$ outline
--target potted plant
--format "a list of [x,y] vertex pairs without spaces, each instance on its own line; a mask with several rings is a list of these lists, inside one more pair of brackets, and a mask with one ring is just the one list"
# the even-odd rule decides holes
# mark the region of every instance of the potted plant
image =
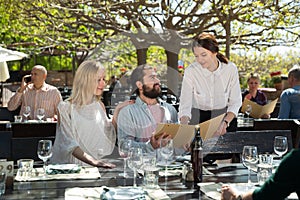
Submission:
[[281,78],[281,71],[275,71],[277,72],[272,72],[270,73],[271,79],[271,85],[275,88],[277,89],[275,90],[280,90],[282,89]]
[[276,90],[281,90],[282,88],[281,77],[279,76],[275,76],[271,78],[271,82],[272,82],[274,88],[276,88]]

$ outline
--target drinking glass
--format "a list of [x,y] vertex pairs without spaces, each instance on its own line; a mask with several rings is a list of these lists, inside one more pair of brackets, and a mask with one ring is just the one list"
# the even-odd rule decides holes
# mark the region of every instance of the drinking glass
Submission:
[[126,171],[126,166],[127,160],[129,156],[129,152],[132,146],[132,140],[127,139],[123,139],[119,141],[118,147],[119,155],[123,158],[124,162],[124,169],[123,173],[119,174],[119,176],[121,176],[125,178],[129,176],[128,175]]
[[128,165],[134,172],[133,185],[133,187],[137,187],[136,182],[136,178],[137,170],[141,168],[143,165],[143,156],[142,149],[140,148],[131,148],[129,152]]
[[165,138],[164,140],[164,137],[161,141],[160,146],[160,154],[163,159],[164,159],[165,163],[165,181],[167,184],[167,175],[168,171],[167,166],[170,160],[171,162],[172,160],[173,154],[174,152],[173,139],[169,139]]
[[152,151],[154,152],[148,152],[143,154],[143,162],[144,180],[144,186],[147,188],[153,189],[158,187],[159,169],[156,165],[156,151]]
[[25,120],[23,121],[28,121],[28,117],[30,116],[31,110],[30,106],[24,106],[23,116],[24,115],[25,116]]
[[37,150],[38,157],[43,161],[43,165],[44,175],[46,175],[46,165],[47,161],[52,155],[52,141],[50,140],[39,140]]
[[45,115],[45,110],[43,108],[39,108],[38,110],[37,108],[37,117],[39,120],[39,122],[42,122]]
[[274,143],[274,151],[278,156],[279,154],[280,160],[284,154],[288,151],[288,148],[287,137],[283,136],[275,136]]
[[243,147],[242,160],[243,164],[248,168],[248,187],[250,187],[252,186],[251,179],[251,167],[255,166],[258,161],[258,156],[257,147],[255,146],[245,146]]
[[249,122],[250,121],[249,118],[252,110],[252,106],[248,104],[246,107],[245,113],[247,116],[247,121]]

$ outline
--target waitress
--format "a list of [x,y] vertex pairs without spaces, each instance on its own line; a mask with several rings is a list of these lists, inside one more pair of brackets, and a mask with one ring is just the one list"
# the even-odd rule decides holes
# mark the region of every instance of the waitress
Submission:
[[228,131],[236,131],[237,127],[236,117],[242,104],[241,92],[237,67],[232,63],[223,55],[219,51],[218,43],[213,35],[207,33],[203,33],[194,38],[192,45],[192,50],[195,57],[195,61],[189,67],[185,69],[181,91],[179,109],[179,118],[181,124],[197,124],[205,121],[224,113],[227,113],[215,134],[215,136],[223,135]]

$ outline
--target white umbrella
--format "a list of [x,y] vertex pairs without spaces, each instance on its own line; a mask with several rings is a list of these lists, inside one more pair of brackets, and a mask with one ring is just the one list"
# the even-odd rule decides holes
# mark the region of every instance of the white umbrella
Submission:
[[8,79],[10,78],[9,73],[8,67],[6,62],[9,61],[21,60],[29,55],[21,52],[15,51],[0,47],[0,82],[4,82]]
[[26,57],[28,57],[28,54],[27,54],[20,52],[7,49],[0,47],[0,62],[11,61],[17,60],[21,60]]
[[0,82],[4,82],[8,79],[10,78],[8,67],[6,62],[0,62]]

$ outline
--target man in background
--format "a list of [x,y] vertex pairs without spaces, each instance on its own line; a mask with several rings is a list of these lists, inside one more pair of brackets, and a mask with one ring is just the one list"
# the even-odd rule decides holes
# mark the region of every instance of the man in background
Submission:
[[[23,77],[20,88],[18,88],[15,94],[11,98],[8,103],[8,110],[12,111],[17,109],[21,105],[20,115],[23,115],[25,106],[30,106],[30,115],[27,119],[37,119],[37,109],[42,108],[45,110],[45,114],[44,118],[56,118],[57,112],[57,105],[62,99],[61,95],[58,89],[55,87],[46,83],[45,81],[47,76],[47,71],[45,67],[40,65],[37,65],[32,68],[30,76],[28,75]],[[27,82],[29,77],[32,79]]]
[[300,65],[296,65],[290,69],[288,75],[288,81],[291,87],[292,88],[285,89],[282,93],[280,97],[280,109],[278,117],[280,119],[300,119]]

